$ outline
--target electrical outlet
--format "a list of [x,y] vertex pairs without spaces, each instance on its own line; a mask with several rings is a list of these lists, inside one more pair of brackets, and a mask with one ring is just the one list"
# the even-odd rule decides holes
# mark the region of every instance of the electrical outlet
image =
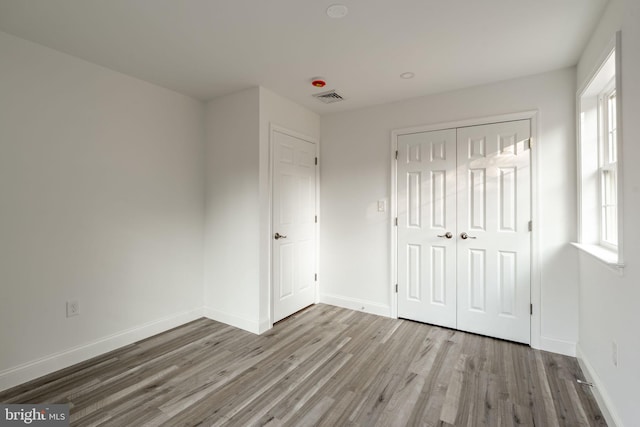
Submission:
[[79,315],[80,313],[79,301],[77,300],[68,300],[66,304],[66,313],[67,317],[70,317]]
[[612,341],[612,361],[614,366],[617,367],[618,365],[618,346],[616,341]]

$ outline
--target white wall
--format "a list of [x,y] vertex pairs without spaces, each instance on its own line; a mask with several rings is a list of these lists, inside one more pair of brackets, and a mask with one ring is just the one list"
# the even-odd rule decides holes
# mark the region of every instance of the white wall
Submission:
[[[257,333],[269,327],[268,248],[270,244],[269,223],[269,123],[273,123],[318,139],[319,116],[263,88],[254,88],[214,100],[205,106],[201,102],[0,32],[0,188],[0,344],[0,390],[200,317],[203,312],[208,316]],[[82,315],[66,319],[66,300],[79,299]]]
[[615,32],[621,28],[623,13],[623,0],[610,0],[601,18],[583,51],[580,59],[577,65],[577,87],[579,90],[593,72],[595,67],[599,65],[598,61],[602,60],[601,56],[609,43],[615,37]]
[[254,332],[259,330],[259,258],[260,254],[259,239],[260,226],[259,207],[259,88],[255,87],[207,102],[206,117],[206,204],[205,303],[208,317]]
[[575,68],[554,72],[349,112],[323,116],[321,121],[322,139],[320,162],[322,182],[321,199],[321,300],[340,305],[386,315],[391,314],[389,273],[390,263],[389,212],[377,213],[377,200],[390,200],[390,133],[393,129],[533,110],[539,110],[539,140],[537,145],[539,165],[539,221],[541,281],[541,346],[546,349],[569,354],[574,352],[578,334],[578,320],[577,255],[568,243],[575,239],[576,189],[574,104],[575,100]]
[[[638,219],[640,208],[640,169],[636,166],[640,160],[640,147],[638,143],[640,106],[640,2],[615,0],[610,4],[580,61],[578,78],[580,84],[594,67],[600,54],[617,30],[622,29],[622,106],[623,126],[622,130],[624,166],[623,213],[625,268],[622,276],[587,254],[580,254],[579,262],[580,282],[580,328],[578,355],[588,375],[595,383],[594,393],[600,398],[601,408],[605,403],[610,415],[610,421],[620,426],[636,426],[640,417],[638,385],[640,381],[640,337],[636,330],[640,322],[640,311],[637,306],[640,301],[640,226]],[[614,366],[612,360],[612,340],[618,343],[618,367]]]
[[[0,32],[0,226],[0,390],[198,317],[202,301],[203,191],[203,105],[198,101]],[[66,319],[65,301],[79,299],[81,315]]]
[[206,121],[207,137],[207,210],[205,272],[205,302],[208,316],[255,333],[261,333],[268,329],[270,324],[270,263],[269,252],[271,245],[270,208],[270,169],[269,138],[270,124],[274,124],[318,139],[320,119],[318,115],[262,87],[256,87],[210,101],[207,105]]

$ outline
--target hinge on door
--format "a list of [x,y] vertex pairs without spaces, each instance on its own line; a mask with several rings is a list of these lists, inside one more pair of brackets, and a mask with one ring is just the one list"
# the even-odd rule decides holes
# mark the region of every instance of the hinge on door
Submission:
[[318,157],[315,157],[315,165],[318,165]]
[[530,304],[530,315],[533,315],[533,306],[534,305]]
[[395,217],[395,226],[398,226],[398,219],[399,218]]
[[529,221],[528,224],[528,231],[532,231],[532,221]]
[[395,293],[398,293],[398,284],[395,284]]
[[532,138],[529,138],[527,144],[528,144],[528,148],[531,149],[533,145]]
[[319,216],[315,215],[315,223],[319,222],[318,221],[318,217]]
[[314,275],[314,281],[318,282],[317,281],[317,276],[318,276],[316,272]]
[[395,152],[395,158],[397,161],[399,153],[397,149]]

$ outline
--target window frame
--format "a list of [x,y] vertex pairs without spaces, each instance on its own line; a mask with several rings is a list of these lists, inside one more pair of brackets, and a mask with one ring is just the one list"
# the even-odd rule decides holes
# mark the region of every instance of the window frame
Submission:
[[[622,103],[623,92],[621,82],[621,32],[618,31],[600,57],[595,67],[576,94],[577,185],[578,195],[577,242],[571,244],[622,274],[625,265],[623,254],[623,186]],[[606,93],[610,94],[615,87],[615,122],[616,138],[615,145],[616,161],[603,163],[604,150],[610,147],[604,143],[602,121],[601,96]],[[602,238],[604,229],[603,176],[606,170],[614,172],[616,233],[617,243]]]

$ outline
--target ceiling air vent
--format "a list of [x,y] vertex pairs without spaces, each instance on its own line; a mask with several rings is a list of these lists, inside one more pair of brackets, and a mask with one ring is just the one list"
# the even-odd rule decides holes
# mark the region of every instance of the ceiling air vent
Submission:
[[335,90],[330,90],[332,91],[329,91],[312,95],[314,97],[326,104],[338,102],[345,100],[342,96],[338,94]]

